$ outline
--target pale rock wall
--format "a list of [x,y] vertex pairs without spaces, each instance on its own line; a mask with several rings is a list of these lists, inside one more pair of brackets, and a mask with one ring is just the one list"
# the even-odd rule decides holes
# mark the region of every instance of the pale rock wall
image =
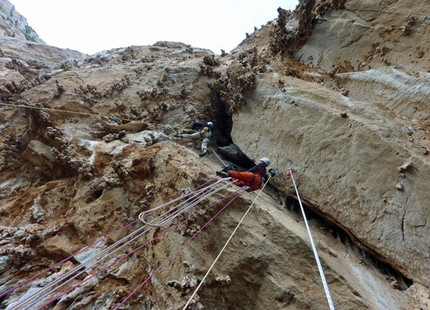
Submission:
[[[427,43],[430,29],[430,3],[425,0],[414,1],[410,0],[401,1],[387,0],[383,1],[363,0],[350,0],[345,3],[345,10],[332,10],[318,19],[310,37],[302,48],[295,52],[295,57],[307,65],[318,67],[328,72],[341,72],[366,70],[383,65],[401,66],[405,71],[419,71],[430,68],[429,48]],[[338,53],[341,48],[342,53]]]
[[[425,237],[429,232],[427,221],[430,214],[425,204],[430,198],[426,183],[430,177],[429,160],[415,144],[410,141],[403,125],[393,121],[391,116],[370,103],[357,101],[344,97],[339,93],[314,84],[300,83],[293,79],[286,79],[284,92],[277,88],[275,74],[268,74],[258,82],[257,90],[246,94],[247,105],[238,114],[233,116],[233,140],[245,153],[254,157],[270,156],[273,168],[278,169],[278,175],[273,181],[278,187],[294,193],[291,182],[284,178],[289,166],[295,169],[296,179],[301,196],[317,209],[343,227],[366,247],[375,252],[377,256],[395,266],[406,275],[426,285],[430,284],[430,278],[426,267],[430,263],[427,251],[429,244]],[[413,162],[413,167],[400,171],[399,167]],[[403,185],[402,191],[395,187],[399,183]],[[347,112],[347,117],[342,117],[341,112]]]
[[[294,53],[295,57],[308,66],[321,68],[334,77],[335,86],[321,76],[315,75],[315,83],[299,83],[294,79],[282,77],[274,70],[258,78],[256,90],[245,93],[247,104],[233,119],[233,140],[245,153],[256,160],[263,155],[271,157],[274,168],[279,169],[279,175],[272,182],[292,193],[293,187],[283,177],[288,167],[296,169],[299,188],[307,202],[320,212],[335,221],[366,247],[410,277],[428,286],[430,282],[430,276],[425,266],[429,265],[428,242],[423,240],[429,232],[427,228],[429,213],[426,207],[430,197],[427,188],[429,173],[428,97],[430,93],[428,69],[429,64],[427,39],[430,26],[428,14],[430,10],[429,1],[379,1],[345,1],[346,10],[335,10],[318,17],[312,34],[305,44]],[[282,80],[284,87],[279,87],[278,80]]]

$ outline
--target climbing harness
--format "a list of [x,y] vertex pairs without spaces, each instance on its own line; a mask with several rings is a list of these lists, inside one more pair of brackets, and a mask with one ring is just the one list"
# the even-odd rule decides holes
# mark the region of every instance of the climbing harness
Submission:
[[306,227],[308,233],[312,248],[318,268],[323,285],[328,303],[330,308],[330,310],[334,310],[335,309],[327,283],[322,267],[317,251],[316,247],[314,243],[312,235],[310,229],[300,197],[295,181],[293,174],[293,169],[289,168],[286,177],[287,179],[291,179],[293,182],[297,197],[298,200],[301,208],[301,210]]

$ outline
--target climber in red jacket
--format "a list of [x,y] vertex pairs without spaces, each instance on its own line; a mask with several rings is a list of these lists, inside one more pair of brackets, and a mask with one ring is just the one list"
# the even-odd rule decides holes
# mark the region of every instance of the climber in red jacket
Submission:
[[[231,177],[235,184],[242,187],[249,187],[253,191],[254,191],[260,188],[263,180],[267,181],[268,175],[267,177],[266,167],[269,166],[270,162],[269,158],[265,157],[260,159],[258,164],[251,168],[247,171],[241,172],[234,170],[230,170],[224,171],[224,169],[215,173],[222,177]],[[270,168],[269,172],[271,176],[275,176],[275,170]]]

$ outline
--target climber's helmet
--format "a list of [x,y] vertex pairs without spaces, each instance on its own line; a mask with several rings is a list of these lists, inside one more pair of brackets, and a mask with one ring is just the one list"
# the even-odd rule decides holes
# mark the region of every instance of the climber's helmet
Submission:
[[270,162],[269,158],[265,157],[262,157],[260,160],[260,162],[262,162],[267,166],[271,165],[270,164]]

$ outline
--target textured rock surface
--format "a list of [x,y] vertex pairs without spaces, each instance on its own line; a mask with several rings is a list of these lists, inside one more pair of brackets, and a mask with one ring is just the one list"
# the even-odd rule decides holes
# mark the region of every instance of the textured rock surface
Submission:
[[45,43],[37,34],[28,23],[25,17],[24,17],[17,12],[14,5],[8,0],[4,0],[0,5],[0,35],[8,37],[12,37],[31,42],[40,43]]
[[[283,173],[289,165],[296,166],[300,171],[300,181],[307,185],[302,189],[304,197],[317,206],[319,210],[341,224],[355,238],[360,239],[362,244],[371,248],[384,260],[393,252],[398,259],[389,262],[410,277],[429,285],[430,279],[427,268],[430,262],[426,249],[429,245],[423,241],[429,232],[427,222],[430,215],[425,205],[430,198],[428,190],[429,164],[427,153],[430,139],[427,128],[428,105],[427,99],[430,93],[428,69],[430,65],[428,57],[421,57],[429,51],[424,41],[430,28],[428,21],[429,2],[415,2],[413,6],[421,8],[415,15],[395,1],[382,1],[377,10],[371,9],[373,2],[346,2],[348,11],[332,11],[317,22],[313,36],[294,55],[308,64],[330,72],[336,84],[328,89],[324,77],[316,75],[321,85],[298,83],[293,79],[286,79],[282,81],[283,88],[279,89],[273,74],[267,74],[257,81],[257,90],[245,95],[248,104],[246,112],[237,114],[232,122],[242,130],[233,130],[233,138],[245,153],[257,156],[263,152],[272,154]],[[250,115],[259,115],[258,123],[277,124],[266,131],[252,131],[253,126],[248,121]],[[367,66],[347,66],[346,62],[357,63],[366,56]],[[414,20],[406,33],[404,24],[411,20]],[[371,56],[367,55],[372,48],[380,52]],[[363,20],[372,21],[365,28]],[[400,168],[408,163],[414,163],[405,169]],[[345,37],[352,41],[344,45]],[[421,263],[410,263],[417,260]],[[341,117],[344,112],[347,117]]]
[[[0,110],[0,295],[21,282],[22,286],[0,298],[0,307],[10,309],[63,276],[87,266],[96,255],[118,244],[126,236],[144,225],[136,219],[140,213],[175,199],[213,179],[223,162],[233,162],[245,170],[261,156],[269,156],[277,174],[263,192],[243,193],[189,243],[185,243],[227,202],[219,203],[190,221],[180,222],[237,190],[233,184],[211,196],[165,227],[150,227],[147,232],[83,272],[69,284],[76,289],[61,287],[44,301],[57,297],[46,309],[113,309],[123,302],[129,309],[182,309],[214,261],[249,206],[253,207],[195,296],[191,306],[196,309],[328,309],[326,297],[291,180],[284,179],[289,166],[295,169],[294,177],[306,209],[312,233],[336,309],[429,309],[430,287],[428,223],[429,136],[428,131],[429,64],[428,51],[430,3],[423,1],[301,1],[295,13],[279,9],[279,18],[258,29],[229,54],[220,56],[182,43],[159,42],[154,45],[110,50],[92,56],[1,35]],[[215,122],[212,153],[200,159],[200,142],[174,138],[174,132],[187,132],[196,119]],[[12,31],[9,24],[0,25],[4,34]],[[50,267],[46,274],[22,283]]]

